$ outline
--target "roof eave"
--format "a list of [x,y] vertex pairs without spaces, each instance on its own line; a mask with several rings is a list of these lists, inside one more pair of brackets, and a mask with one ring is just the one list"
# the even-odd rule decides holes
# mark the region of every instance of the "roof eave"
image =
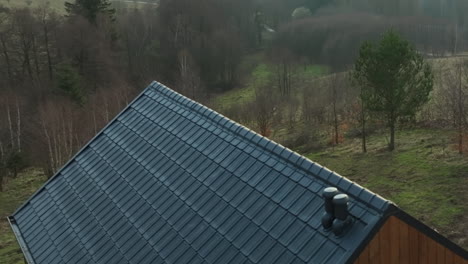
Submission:
[[11,216],[7,217],[8,222],[13,232],[20,247],[25,259],[28,264],[35,264],[35,262],[32,256],[29,251],[29,249],[26,244],[16,223],[15,219]]

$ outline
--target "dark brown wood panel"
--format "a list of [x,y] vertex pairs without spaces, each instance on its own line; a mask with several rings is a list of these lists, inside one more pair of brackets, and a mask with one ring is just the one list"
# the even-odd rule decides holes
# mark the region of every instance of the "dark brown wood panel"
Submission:
[[369,258],[368,262],[371,263],[375,263],[379,261],[379,251],[380,251],[379,247],[380,243],[379,244],[380,237],[380,233],[377,233],[369,245]]
[[399,262],[401,263],[402,261],[410,259],[410,257],[409,246],[411,242],[409,233],[409,229],[407,225],[399,225],[400,254]]
[[436,245],[437,247],[437,253],[436,251],[437,257],[437,263],[445,263],[445,258],[446,260],[445,255],[446,249],[442,245],[437,243]]
[[388,225],[384,225],[379,231],[380,235],[379,245],[380,251],[378,252],[380,256],[380,263],[384,264],[389,263],[391,250],[390,237],[390,229],[391,225],[389,223]]
[[391,256],[390,260],[392,260],[391,263],[399,263],[400,261],[400,246],[401,242],[400,235],[400,225],[396,222],[396,218],[391,218],[389,219],[390,239],[390,256]]
[[468,262],[452,251],[436,241],[412,227],[395,216],[391,216],[381,228],[363,251],[359,257],[355,262],[357,264],[364,264],[371,263],[379,264],[408,263],[415,264],[419,263],[424,264],[454,264],[452,263],[468,264]]
[[[419,233],[416,229],[411,226],[409,226],[407,225],[409,232],[409,250],[408,248],[409,254],[409,262],[412,263],[420,263],[420,258],[419,254],[415,254],[415,250],[416,251],[419,249],[414,245],[419,245]],[[406,262],[408,260],[402,260],[402,263]]]

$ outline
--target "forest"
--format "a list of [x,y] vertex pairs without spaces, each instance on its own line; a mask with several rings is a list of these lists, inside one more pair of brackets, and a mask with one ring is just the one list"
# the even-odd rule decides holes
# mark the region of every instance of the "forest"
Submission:
[[[367,151],[372,155],[391,155],[392,150],[404,150],[407,142],[422,142],[417,151],[444,156],[443,162],[456,162],[450,168],[450,182],[456,185],[467,185],[467,175],[459,172],[468,167],[465,155],[468,151],[468,58],[468,1],[464,0],[287,0],[196,0],[125,1],[89,0],[12,1],[2,0],[0,4],[0,192],[8,191],[8,184],[30,168],[38,168],[47,178],[52,176],[140,92],[154,79],[193,99],[209,106],[226,116],[292,149],[328,165],[334,165],[338,156],[351,152],[360,157]],[[411,102],[416,108],[392,119],[395,137],[388,137],[389,121],[377,110],[364,102],[363,82],[357,67],[365,43],[377,43],[386,32],[393,32],[412,47],[433,77],[431,86],[421,103]],[[461,215],[466,219],[466,206],[456,203],[448,219],[426,220],[457,237],[466,248],[466,226],[459,226],[457,230],[448,230],[453,217]],[[336,165],[336,169],[345,169],[341,163],[367,167],[356,160],[347,160]],[[431,135],[441,135],[448,140],[440,142]],[[394,199],[410,204],[415,201],[398,197]],[[391,196],[396,194],[387,186],[383,192]],[[371,180],[364,180],[363,184],[375,185]]]

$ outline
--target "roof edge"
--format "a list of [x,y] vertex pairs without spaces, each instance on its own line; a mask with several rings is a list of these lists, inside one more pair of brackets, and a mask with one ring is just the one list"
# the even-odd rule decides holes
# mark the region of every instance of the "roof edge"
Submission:
[[30,203],[31,200],[44,190],[44,188],[58,176],[70,163],[74,161],[76,157],[80,154],[98,137],[110,126],[126,111],[128,110],[133,103],[143,96],[145,92],[153,87],[154,84],[159,84],[154,80],[150,85],[146,87],[143,91],[139,93],[137,97],[133,100],[120,112],[106,125],[92,138],[77,152],[51,177],[38,189],[19,207],[14,212],[11,217],[16,214],[26,206]]
[[8,222],[13,232],[20,247],[22,252],[25,259],[28,264],[35,264],[34,258],[32,256],[29,251],[29,249],[23,238],[14,218],[12,216],[8,216],[10,217],[7,217]]
[[458,255],[464,259],[468,261],[468,251],[466,250],[438,232],[399,208],[398,209],[394,216],[398,218],[409,225],[413,227],[420,232],[426,235],[435,241],[447,248],[451,250]]

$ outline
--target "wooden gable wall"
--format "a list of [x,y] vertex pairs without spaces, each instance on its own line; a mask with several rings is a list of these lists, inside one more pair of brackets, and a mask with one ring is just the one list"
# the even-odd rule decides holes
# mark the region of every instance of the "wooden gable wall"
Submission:
[[468,261],[463,258],[452,251],[413,227],[409,225],[395,216],[391,216],[385,223],[364,250],[354,264],[373,264],[408,263],[415,264],[419,263],[423,264],[468,264]]

